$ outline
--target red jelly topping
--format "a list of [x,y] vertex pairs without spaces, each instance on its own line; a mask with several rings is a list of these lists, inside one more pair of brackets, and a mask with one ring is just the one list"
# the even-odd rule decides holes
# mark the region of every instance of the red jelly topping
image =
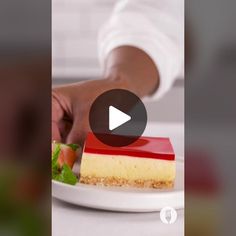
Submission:
[[89,153],[99,154],[116,155],[131,156],[145,158],[150,158],[166,160],[175,160],[175,156],[174,151],[169,138],[157,137],[141,137],[135,142],[127,146],[121,147],[114,147],[106,145],[101,142],[91,133],[89,133],[87,137],[86,143],[85,145],[84,152]]

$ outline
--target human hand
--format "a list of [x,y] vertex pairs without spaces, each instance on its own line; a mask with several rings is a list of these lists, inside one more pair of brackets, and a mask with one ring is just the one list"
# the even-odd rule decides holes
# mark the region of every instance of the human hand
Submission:
[[130,91],[141,97],[150,95],[158,88],[159,82],[159,78],[157,68],[149,56],[141,50],[130,46],[124,46],[114,49],[108,56],[106,62],[104,74],[105,79],[82,82],[64,86],[52,89],[52,139],[58,141],[58,142],[83,144],[85,138],[87,133],[90,129],[89,124],[89,110],[94,100],[101,94],[106,91],[113,89],[125,89]]
[[72,84],[65,86],[54,88],[52,92],[52,140],[65,143],[77,143],[82,145],[87,133],[90,129],[89,124],[89,114],[90,108],[94,100],[101,94],[106,91],[111,89],[120,88],[127,89],[126,83],[122,80],[103,79],[101,80],[96,80],[83,82]]

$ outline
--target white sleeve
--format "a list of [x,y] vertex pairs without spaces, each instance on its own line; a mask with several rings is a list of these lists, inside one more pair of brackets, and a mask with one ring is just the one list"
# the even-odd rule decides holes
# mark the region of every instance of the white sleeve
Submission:
[[183,75],[184,57],[184,0],[122,0],[117,3],[108,22],[104,25],[99,34],[98,43],[98,47],[99,59],[102,66],[104,66],[104,62],[108,54],[115,48],[124,45],[129,45],[139,48],[147,53],[151,57],[158,69],[160,76],[160,86],[154,95],[155,99],[160,97],[167,92],[177,77]]

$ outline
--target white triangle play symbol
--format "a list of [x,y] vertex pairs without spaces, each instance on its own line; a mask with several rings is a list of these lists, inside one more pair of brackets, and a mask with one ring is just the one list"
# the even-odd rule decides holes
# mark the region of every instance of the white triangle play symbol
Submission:
[[109,106],[109,129],[110,131],[122,125],[130,120],[131,120],[131,116],[130,116],[116,108],[112,106]]

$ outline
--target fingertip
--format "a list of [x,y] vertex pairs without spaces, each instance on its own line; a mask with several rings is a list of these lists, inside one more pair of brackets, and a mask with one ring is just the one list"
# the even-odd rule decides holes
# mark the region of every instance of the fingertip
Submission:
[[81,145],[83,144],[85,136],[83,132],[81,131],[72,129],[68,136],[66,141],[68,142],[66,143],[73,143]]
[[52,122],[52,134],[51,141],[54,141],[61,142],[61,137],[58,126],[57,125],[55,122]]

